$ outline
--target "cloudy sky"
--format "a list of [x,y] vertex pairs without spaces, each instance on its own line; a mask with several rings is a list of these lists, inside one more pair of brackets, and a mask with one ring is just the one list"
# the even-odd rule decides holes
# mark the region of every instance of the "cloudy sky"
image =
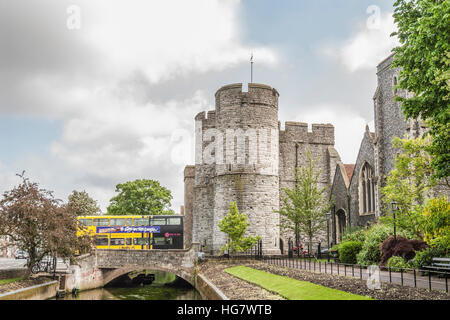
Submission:
[[388,55],[397,42],[388,36],[394,29],[392,14],[394,0],[239,0],[0,0],[0,193],[20,183],[15,174],[26,170],[28,177],[64,200],[74,190],[86,190],[105,210],[117,184],[139,178],[157,179],[173,193],[172,207],[178,212],[183,200],[183,167],[194,162],[194,117],[198,112],[214,109],[214,92],[224,84],[250,82],[250,54],[254,55],[254,82],[271,85],[280,92],[279,115],[281,121],[299,121],[313,123],[331,123],[335,125],[336,147],[345,163],[354,163],[366,124],[373,126],[373,108],[372,99],[376,86],[376,65]]

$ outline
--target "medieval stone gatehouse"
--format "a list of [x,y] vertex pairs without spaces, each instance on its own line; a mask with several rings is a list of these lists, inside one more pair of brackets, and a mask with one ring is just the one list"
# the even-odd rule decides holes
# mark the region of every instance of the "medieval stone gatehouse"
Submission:
[[[248,84],[248,92],[242,92],[242,84],[224,86],[216,92],[216,110],[196,115],[196,165],[185,167],[185,223],[186,245],[192,241],[200,242],[208,253],[217,254],[226,241],[225,236],[218,228],[217,224],[228,211],[229,202],[236,201],[240,211],[246,213],[250,221],[249,234],[262,236],[263,242],[263,251],[268,254],[286,253],[288,239],[295,236],[280,229],[280,216],[276,212],[280,207],[282,188],[287,187],[291,188],[295,186],[294,169],[306,164],[306,149],[310,150],[314,158],[319,159],[318,167],[321,171],[320,180],[321,187],[332,185],[327,196],[334,201],[329,228],[331,236],[327,239],[326,227],[314,240],[316,244],[321,241],[323,248],[328,244],[339,243],[346,228],[365,226],[377,220],[385,211],[381,202],[381,189],[385,184],[386,177],[393,168],[395,155],[392,143],[394,137],[419,137],[427,129],[421,120],[406,120],[401,110],[401,103],[394,100],[397,95],[406,96],[410,93],[394,88],[398,81],[399,69],[392,69],[393,54],[377,65],[378,84],[374,97],[374,111],[375,133],[366,127],[355,164],[343,164],[335,148],[334,127],[330,124],[313,124],[310,132],[306,123],[286,122],[283,131],[278,120],[278,91],[268,86],[259,84]],[[306,241],[305,235],[301,235],[302,241]]]
[[235,84],[222,87],[216,92],[216,107],[214,111],[202,112],[196,116],[196,165],[185,167],[185,196],[186,234],[192,229],[192,239],[185,239],[201,243],[207,252],[217,254],[226,242],[226,235],[219,230],[217,223],[227,214],[230,202],[235,201],[240,211],[246,213],[251,224],[247,233],[262,236],[264,254],[280,254],[280,246],[286,251],[288,238],[293,236],[280,231],[279,223],[280,191],[282,187],[293,187],[295,182],[294,169],[306,163],[306,149],[310,150],[313,156],[319,160],[318,166],[321,171],[320,182],[322,187],[331,184],[336,164],[340,159],[334,147],[334,127],[330,124],[313,124],[310,132],[306,123],[286,122],[282,131],[278,119],[278,103],[279,93],[269,86],[260,84],[248,84],[248,92],[242,92],[242,84]]

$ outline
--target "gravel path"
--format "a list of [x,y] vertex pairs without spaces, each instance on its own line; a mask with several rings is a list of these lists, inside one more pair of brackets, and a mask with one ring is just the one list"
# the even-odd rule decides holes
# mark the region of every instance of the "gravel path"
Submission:
[[235,277],[225,272],[224,269],[237,265],[230,263],[224,263],[217,261],[208,261],[199,265],[199,272],[203,275],[226,295],[230,300],[284,300],[284,298],[276,294],[270,292],[258,286]]

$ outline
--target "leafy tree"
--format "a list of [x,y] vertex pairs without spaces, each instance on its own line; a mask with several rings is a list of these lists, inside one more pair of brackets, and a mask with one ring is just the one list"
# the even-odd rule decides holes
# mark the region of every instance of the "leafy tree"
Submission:
[[293,231],[296,236],[296,244],[299,240],[299,235],[302,231],[309,237],[309,252],[311,252],[312,244],[312,240],[318,231],[323,230],[326,222],[325,213],[329,211],[332,206],[332,201],[327,200],[326,192],[329,187],[319,188],[319,177],[322,170],[316,170],[315,163],[312,157],[310,150],[307,150],[307,164],[300,168],[296,168],[295,175],[297,184],[292,188],[281,188],[285,195],[282,199],[283,205],[281,209],[277,212],[281,215],[280,223],[281,229]]
[[393,49],[395,55],[392,67],[400,67],[401,71],[397,87],[406,90],[415,95],[408,97],[397,97],[396,100],[402,102],[402,109],[406,117],[415,119],[419,117],[427,123],[432,140],[429,150],[433,158],[431,164],[435,170],[433,177],[439,179],[444,178],[449,183],[447,179],[450,175],[450,118],[450,110],[449,105],[450,93],[450,2],[446,0],[397,0],[394,4],[394,18],[399,30],[392,35],[397,35],[401,45]]
[[96,201],[90,197],[86,191],[79,192],[74,190],[69,197],[68,206],[72,212],[73,212],[78,216],[88,216],[97,215],[101,214],[101,210]]
[[221,248],[221,253],[227,250],[232,254],[238,252],[242,252],[248,250],[254,246],[258,241],[262,237],[258,236],[252,236],[244,237],[247,228],[250,224],[247,219],[246,214],[240,213],[237,207],[236,202],[231,202],[229,208],[229,212],[218,224],[220,230],[228,235],[228,243]]
[[69,259],[73,257],[76,250],[88,251],[90,247],[90,241],[89,237],[76,237],[77,225],[76,214],[68,209],[67,205],[61,204],[61,200],[54,199],[52,192],[39,188],[38,184],[29,181],[22,172],[22,183],[11,190],[4,193],[3,198],[0,202],[0,234],[9,236],[16,246],[28,253],[29,259],[27,263],[28,275],[31,274],[31,267],[48,255],[58,255]]
[[394,160],[394,168],[389,174],[386,180],[386,184],[381,190],[383,197],[383,201],[387,215],[381,219],[384,223],[393,224],[393,214],[390,205],[393,201],[398,204],[398,208],[395,221],[397,226],[408,231],[417,237],[422,238],[421,224],[422,216],[421,212],[425,201],[428,197],[429,190],[435,183],[430,179],[433,172],[431,165],[431,157],[426,150],[430,143],[429,138],[403,139],[396,137],[393,142],[393,146],[399,150]]
[[110,200],[110,204],[107,209],[108,214],[113,215],[161,215],[174,214],[173,210],[169,209],[172,198],[171,191],[160,185],[158,181],[152,180],[139,179],[134,181],[118,184],[115,191],[119,193],[119,194]]

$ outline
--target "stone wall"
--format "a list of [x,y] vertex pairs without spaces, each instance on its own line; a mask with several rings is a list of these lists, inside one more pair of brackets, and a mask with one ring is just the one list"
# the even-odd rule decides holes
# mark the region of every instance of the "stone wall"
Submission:
[[[280,229],[279,224],[280,190],[284,187],[292,188],[295,184],[294,169],[306,164],[306,149],[310,150],[314,159],[318,161],[317,168],[320,172],[320,187],[330,186],[336,165],[340,158],[334,147],[334,127],[330,124],[313,124],[311,133],[306,123],[294,122],[286,122],[284,130],[280,130],[278,118],[278,92],[269,86],[260,84],[248,84],[248,92],[242,92],[242,84],[232,84],[221,88],[215,93],[216,105],[214,111],[202,112],[195,117],[196,125],[196,158],[192,212],[193,216],[192,223],[193,240],[201,243],[205,252],[217,254],[226,241],[226,235],[219,230],[217,224],[228,213],[230,201],[236,201],[239,211],[247,214],[250,222],[248,234],[261,236],[263,241],[263,252],[269,254],[279,254],[280,237],[286,242],[292,234]],[[314,241],[326,241],[326,226]],[[214,163],[207,163],[204,159],[214,159]],[[186,187],[187,192],[192,189]],[[305,240],[307,235],[302,235]]]
[[348,216],[349,211],[349,195],[348,190],[350,183],[343,163],[339,162],[336,167],[334,178],[331,190],[331,195],[333,196],[334,204],[332,212],[330,229],[331,237],[330,242],[336,244],[340,238],[339,232],[338,221],[336,214],[337,212],[342,211]]
[[200,274],[197,274],[195,281],[195,287],[201,295],[202,299],[207,300],[229,300],[215,285],[210,282],[207,278]]
[[[216,107],[214,111],[202,112],[196,116],[196,158],[193,215],[193,240],[202,243],[204,251],[217,254],[226,242],[225,235],[218,228],[217,223],[228,213],[230,201],[236,201],[239,210],[247,215],[251,224],[248,230],[248,234],[263,236],[264,250],[268,253],[276,253],[275,240],[279,237],[278,216],[273,212],[278,210],[279,203],[278,154],[278,92],[269,86],[257,84],[249,84],[249,92],[242,92],[242,84],[233,84],[220,88],[216,93]],[[213,159],[214,163],[205,161],[209,157]],[[211,133],[212,128],[217,130]]]
[[375,212],[362,214],[360,212],[360,197],[359,182],[360,178],[361,170],[364,164],[367,163],[373,168],[375,168],[374,147],[372,136],[367,126],[363,139],[361,143],[352,178],[350,182],[349,192],[351,199],[350,206],[350,210],[348,216],[348,225],[361,227],[364,226],[369,222],[373,222],[375,219]]
[[184,221],[183,225],[184,229],[183,231],[184,239],[184,247],[186,248],[190,246],[192,242],[193,214],[194,191],[195,181],[195,166],[186,166],[184,173]]
[[[309,150],[315,163],[316,170],[320,171],[319,184],[320,188],[330,187],[332,182],[336,165],[340,158],[337,152],[334,148],[334,126],[330,124],[312,124],[312,129],[310,133],[308,130],[308,124],[299,122],[285,122],[285,130],[280,131],[280,167],[279,171],[280,183],[280,190],[283,188],[293,188],[295,185],[295,171],[296,167],[301,168],[307,164],[307,150]],[[326,225],[324,224],[323,230],[316,235],[313,239],[314,244],[313,249],[315,250],[317,243],[321,242],[323,246],[327,241]],[[292,231],[281,230],[281,237],[284,243],[283,250],[286,254],[288,248],[287,244],[289,239],[295,240],[295,235]],[[300,233],[300,241],[305,244],[310,240],[306,234]],[[285,194],[281,190],[280,194],[280,207],[281,205],[281,199]],[[329,188],[325,196],[328,200],[330,193]]]
[[376,215],[380,216],[382,212],[380,204],[381,198],[380,188],[384,186],[386,177],[392,169],[395,154],[392,145],[393,138],[396,136],[402,138],[406,136],[409,125],[404,116],[401,110],[401,103],[394,101],[395,95],[401,95],[405,97],[406,93],[401,91],[395,91],[393,88],[394,83],[399,74],[400,70],[391,68],[394,55],[393,54],[379,64],[377,68],[378,87],[374,97],[375,134],[377,139],[376,144],[376,152],[377,156],[375,173],[378,178],[377,191],[377,210]]

